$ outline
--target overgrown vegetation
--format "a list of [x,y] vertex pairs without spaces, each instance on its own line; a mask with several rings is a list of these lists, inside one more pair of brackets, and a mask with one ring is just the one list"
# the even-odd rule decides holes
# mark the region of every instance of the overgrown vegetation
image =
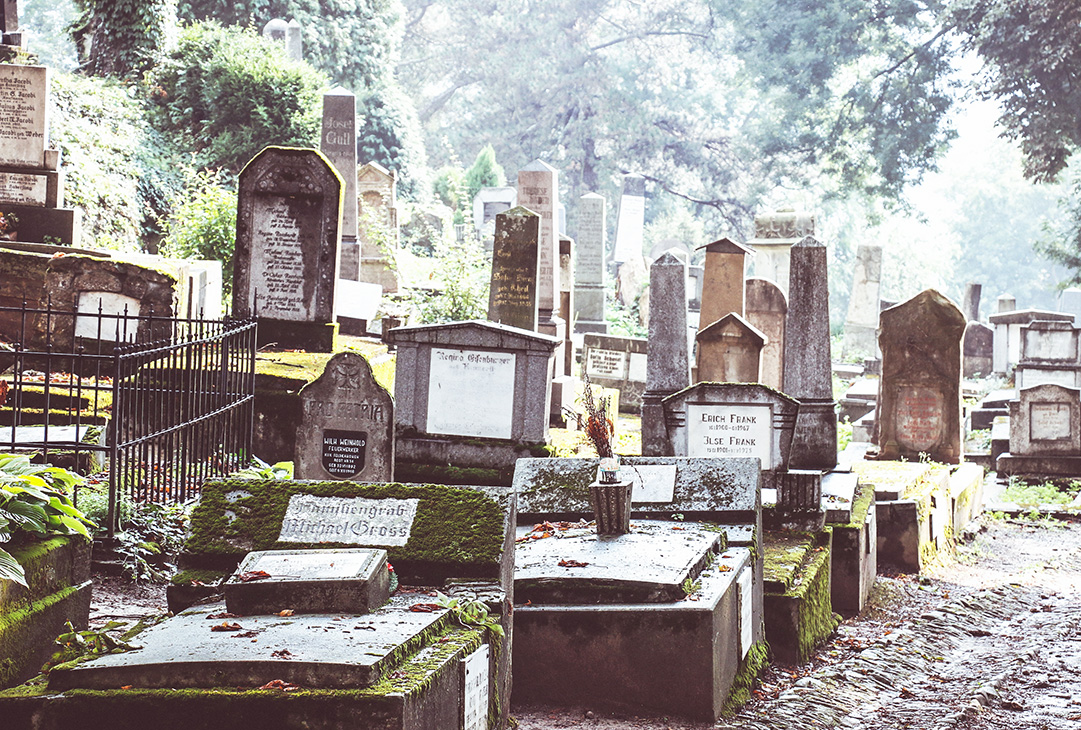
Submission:
[[1001,495],[1001,501],[1025,506],[1042,505],[1067,505],[1076,499],[1081,490],[1081,480],[1034,480],[1011,477],[1006,488]]
[[[67,470],[48,465],[33,464],[27,455],[0,454],[0,545],[19,538],[41,539],[56,535],[76,535],[89,538],[88,525],[93,524],[73,504],[69,495],[82,478]],[[25,587],[27,583],[23,568],[8,551],[0,548],[0,578],[13,581]]]

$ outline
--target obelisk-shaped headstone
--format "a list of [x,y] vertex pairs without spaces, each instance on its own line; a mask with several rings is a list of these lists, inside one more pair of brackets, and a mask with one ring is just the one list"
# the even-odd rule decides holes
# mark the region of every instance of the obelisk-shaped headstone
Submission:
[[336,87],[323,94],[323,111],[320,150],[328,158],[345,181],[342,210],[341,278],[355,281],[359,279],[360,252],[357,240],[357,156],[356,133],[356,98],[353,93],[341,87]]
[[574,289],[575,331],[607,334],[607,324],[605,318],[605,268],[606,200],[596,193],[588,193],[579,198],[578,215],[578,236],[576,242],[576,251]]
[[857,249],[853,277],[853,281],[845,325],[842,352],[844,357],[875,357],[877,353],[877,337],[878,317],[880,309],[880,292],[882,261],[882,246],[870,244],[860,244]]
[[833,399],[828,298],[827,248],[810,236],[791,247],[789,293],[789,306],[786,334],[784,381],[786,394],[800,401],[800,410],[793,439],[790,463],[791,469],[832,469],[837,464],[837,429],[835,403]]
[[[558,171],[541,160],[536,160],[518,171],[518,204],[540,215],[539,242],[539,264],[537,284],[538,323],[536,331],[556,337],[561,341],[565,338],[565,322],[558,317],[559,296],[558,267]],[[561,348],[556,354],[556,378],[563,375],[563,353]]]
[[613,255],[614,262],[620,264],[642,257],[645,201],[645,178],[640,175],[631,173],[624,176],[624,184],[618,212],[615,249]]
[[537,325],[537,288],[539,257],[539,234],[540,216],[524,207],[519,206],[507,211],[497,214],[488,313],[488,320],[535,332]]
[[650,313],[647,348],[646,389],[643,395],[642,412],[642,456],[674,455],[664,418],[662,399],[690,385],[686,297],[686,264],[670,252],[666,252],[653,263],[650,270]]
[[745,309],[745,260],[747,255],[754,255],[752,250],[728,238],[724,238],[699,248],[705,249],[704,272],[699,332],[731,312],[743,317]]

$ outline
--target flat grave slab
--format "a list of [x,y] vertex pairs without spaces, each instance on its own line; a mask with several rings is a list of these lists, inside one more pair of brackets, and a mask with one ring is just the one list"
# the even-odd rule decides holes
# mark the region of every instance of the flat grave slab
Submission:
[[695,581],[714,555],[724,547],[724,535],[714,528],[709,530],[696,523],[678,523],[654,521],[634,521],[630,533],[615,538],[599,537],[591,527],[551,532],[550,537],[528,539],[537,533],[527,526],[517,528],[520,541],[517,547],[515,578],[516,600],[544,604],[653,603],[677,601],[685,597],[684,584]]
[[[226,608],[223,603],[208,604],[188,610],[139,634],[138,641],[142,648],[120,654],[106,655],[70,669],[56,669],[50,675],[50,689],[168,688],[257,687],[275,679],[310,688],[364,688],[392,670],[403,658],[398,649],[440,621],[447,611],[414,612],[407,609],[417,598],[394,598],[391,606],[368,615],[312,614],[282,617],[277,615],[219,618]],[[223,624],[239,624],[240,630],[213,630]]]
[[277,613],[285,609],[291,609],[298,613],[343,613],[366,614],[388,602],[390,592],[386,550],[376,549],[350,549],[346,550],[270,550],[249,553],[223,586],[228,612],[244,615]]
[[858,475],[851,473],[840,473],[833,472],[823,475],[822,484],[822,508],[826,511],[826,523],[847,523],[851,521],[853,502],[858,483]]

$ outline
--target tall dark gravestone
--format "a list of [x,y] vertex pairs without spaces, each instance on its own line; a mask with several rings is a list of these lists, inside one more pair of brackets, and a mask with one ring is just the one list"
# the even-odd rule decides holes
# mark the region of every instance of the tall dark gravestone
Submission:
[[295,477],[299,479],[381,482],[393,481],[394,446],[393,402],[389,393],[374,380],[370,366],[364,356],[351,352],[342,352],[333,357],[320,377],[301,391],[302,417],[296,436]]
[[665,420],[662,399],[690,385],[686,295],[686,264],[670,252],[666,252],[653,263],[650,270],[650,312],[647,350],[646,389],[642,398],[642,456],[673,456]]
[[268,146],[247,164],[239,176],[236,248],[234,258],[233,313],[237,316],[258,316],[260,345],[275,342],[279,347],[332,352],[337,332],[334,309],[335,289],[339,271],[339,251],[343,180],[327,159],[317,150]]
[[833,469],[837,462],[837,423],[833,396],[829,315],[827,259],[826,247],[808,235],[790,249],[789,307],[786,325],[783,379],[786,393],[800,402],[790,461],[791,469]]
[[497,214],[488,313],[488,320],[535,332],[538,318],[537,289],[539,258],[539,232],[540,216],[524,207],[518,206],[508,211]]
[[356,98],[353,93],[341,87],[335,87],[323,94],[323,111],[320,150],[331,162],[342,177],[344,182],[341,235],[340,274],[341,278],[355,281],[359,279],[360,251],[357,239],[358,233],[356,116]]
[[903,458],[916,461],[924,454],[932,460],[947,463],[959,463],[962,451],[961,387],[962,339],[967,319],[956,305],[937,291],[929,289],[902,303],[881,312],[879,342],[882,353],[882,372],[879,388],[876,424],[880,459],[894,460]]

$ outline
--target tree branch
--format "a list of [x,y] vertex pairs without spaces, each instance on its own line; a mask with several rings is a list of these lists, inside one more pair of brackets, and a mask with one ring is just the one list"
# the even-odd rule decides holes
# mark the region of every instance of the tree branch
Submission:
[[622,37],[611,40],[590,48],[590,52],[595,52],[602,49],[628,41],[641,39],[650,36],[687,36],[706,40],[710,39],[708,35],[696,32],[686,31],[647,31],[642,33],[629,34]]

